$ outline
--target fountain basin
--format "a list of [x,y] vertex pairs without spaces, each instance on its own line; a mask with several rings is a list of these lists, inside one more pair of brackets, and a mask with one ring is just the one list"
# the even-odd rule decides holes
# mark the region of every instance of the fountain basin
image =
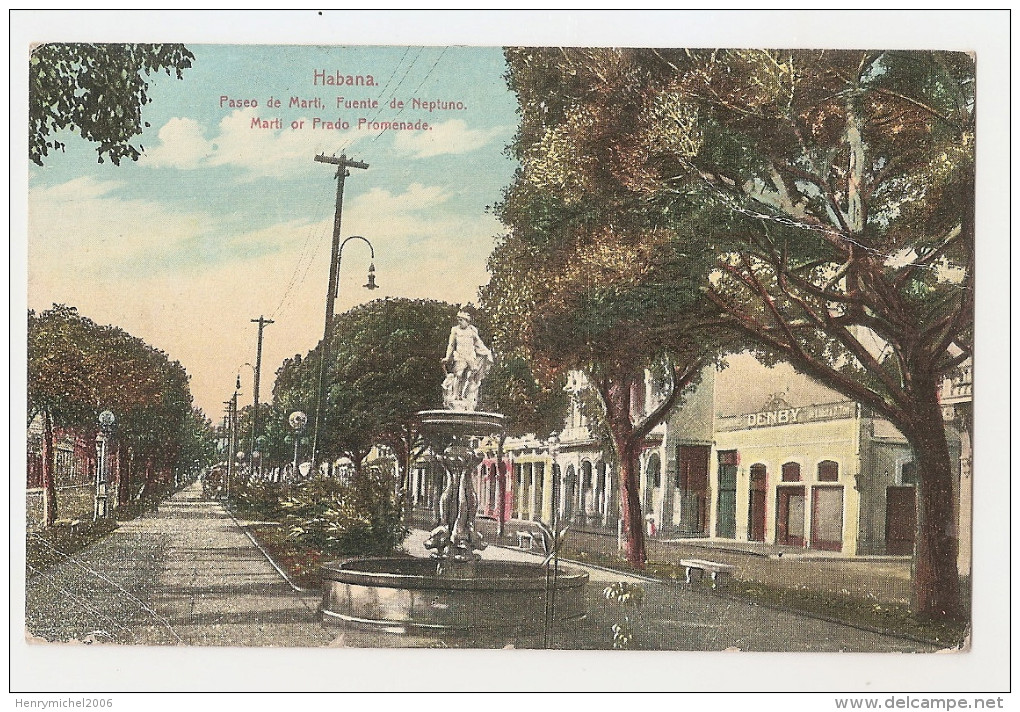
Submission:
[[457,435],[467,436],[488,434],[501,431],[505,426],[505,416],[497,413],[474,411],[440,410],[427,410],[418,412],[418,416],[423,425],[431,432],[442,436]]
[[333,620],[399,633],[418,631],[453,632],[486,629],[540,630],[546,623],[582,618],[586,613],[584,592],[589,576],[582,570],[560,565],[555,569],[537,564],[486,560],[466,563],[440,562],[434,559],[376,558],[325,564],[322,568],[323,586],[322,612],[324,621]]

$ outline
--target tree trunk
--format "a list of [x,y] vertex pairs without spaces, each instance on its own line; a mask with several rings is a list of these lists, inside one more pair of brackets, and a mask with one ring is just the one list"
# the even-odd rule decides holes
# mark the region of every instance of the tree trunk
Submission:
[[620,444],[618,448],[623,450],[619,457],[620,483],[620,504],[625,542],[625,551],[627,560],[630,564],[639,568],[644,568],[647,560],[645,541],[644,523],[641,508],[639,480],[638,452],[640,445],[635,443]]
[[904,433],[912,447],[917,464],[917,508],[914,565],[915,612],[922,616],[937,617],[957,617],[961,614],[959,594],[959,577],[957,565],[958,544],[954,502],[954,470],[948,447],[936,389],[931,387],[932,396],[916,404],[915,416]]
[[631,418],[631,379],[608,379],[600,388],[606,411],[607,423],[618,459],[620,504],[626,559],[633,566],[644,569],[646,561],[645,537],[640,498],[638,455],[644,436],[636,436]]
[[[131,494],[131,473],[133,462],[133,453],[129,447],[126,466],[119,466],[120,476],[118,483],[117,501],[119,506],[125,506],[130,502]],[[118,460],[120,460],[121,454],[120,448],[118,448]]]
[[48,410],[43,410],[43,417],[44,431],[42,443],[42,479],[43,491],[44,525],[48,527],[54,525],[57,517],[57,506],[55,476],[54,445],[54,439],[52,419]]
[[153,481],[153,461],[151,457],[147,457],[145,463],[145,473],[144,488],[145,496],[149,498],[154,496],[155,483]]

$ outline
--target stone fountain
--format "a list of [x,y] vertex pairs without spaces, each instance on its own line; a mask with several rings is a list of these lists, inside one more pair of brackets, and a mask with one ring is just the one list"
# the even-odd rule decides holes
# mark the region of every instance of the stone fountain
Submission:
[[466,312],[461,312],[451,334],[444,363],[450,368],[443,384],[443,409],[421,411],[418,416],[430,448],[445,471],[445,486],[440,499],[440,517],[424,545],[431,551],[431,558],[387,558],[359,559],[323,565],[323,621],[336,620],[359,627],[399,633],[436,634],[532,633],[585,616],[586,572],[554,563],[524,563],[482,559],[478,552],[487,547],[476,527],[477,502],[472,477],[482,457],[474,446],[480,438],[503,433],[506,421],[502,414],[476,411],[479,388],[493,360]]

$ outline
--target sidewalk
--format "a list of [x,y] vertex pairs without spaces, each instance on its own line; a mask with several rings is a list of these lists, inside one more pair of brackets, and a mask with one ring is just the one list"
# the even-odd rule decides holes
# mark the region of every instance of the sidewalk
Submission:
[[26,583],[26,627],[34,636],[52,641],[89,640],[98,642],[168,645],[268,646],[329,646],[338,631],[323,629],[317,617],[318,594],[300,594],[292,590],[217,502],[202,501],[200,485],[194,484],[160,505],[159,511],[122,524],[116,531],[79,554],[30,577]]

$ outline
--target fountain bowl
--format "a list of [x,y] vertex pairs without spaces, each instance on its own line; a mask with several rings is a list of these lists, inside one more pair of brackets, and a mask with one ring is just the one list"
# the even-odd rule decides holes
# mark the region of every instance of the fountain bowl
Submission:
[[492,560],[458,563],[430,559],[394,558],[357,559],[323,565],[322,621],[339,621],[361,627],[396,633],[424,632],[445,633],[464,633],[480,629],[536,631],[549,623],[583,618],[586,612],[585,595],[588,573],[572,567]]

